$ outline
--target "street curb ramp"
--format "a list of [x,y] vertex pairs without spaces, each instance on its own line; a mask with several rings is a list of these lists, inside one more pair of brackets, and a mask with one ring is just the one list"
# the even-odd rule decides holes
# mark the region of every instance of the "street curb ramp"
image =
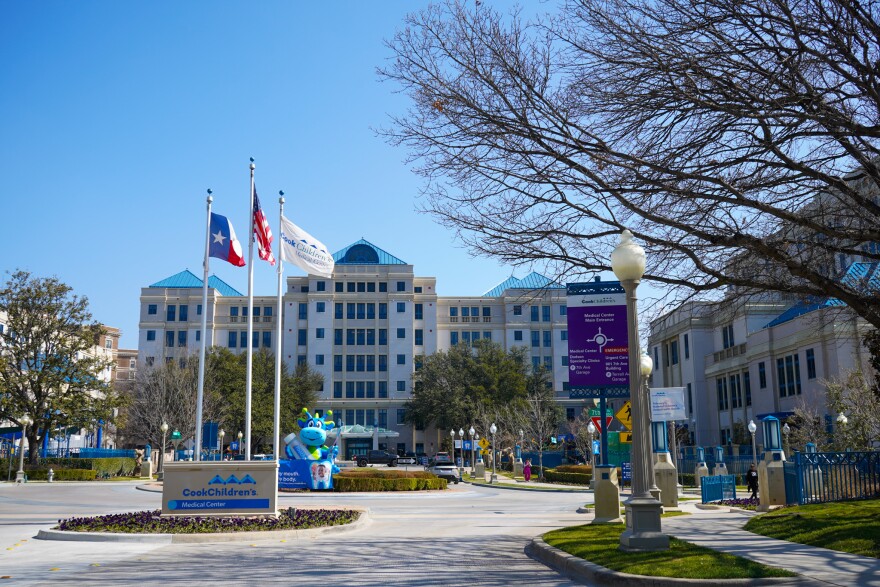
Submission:
[[628,586],[651,587],[672,587],[685,585],[698,586],[710,585],[737,586],[816,586],[824,584],[800,576],[756,579],[721,579],[711,580],[645,576],[616,572],[591,562],[581,559],[563,551],[550,546],[540,538],[535,538],[523,549],[526,555],[583,584],[621,587]]

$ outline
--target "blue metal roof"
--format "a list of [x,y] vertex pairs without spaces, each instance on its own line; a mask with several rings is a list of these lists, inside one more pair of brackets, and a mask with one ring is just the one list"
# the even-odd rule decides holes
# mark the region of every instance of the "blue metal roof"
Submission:
[[[203,288],[203,281],[187,269],[186,270],[150,285],[149,287],[162,288]],[[209,287],[216,289],[221,295],[228,296],[241,296],[243,295],[216,276],[213,275],[209,277],[208,283]]]
[[348,246],[333,254],[334,261],[336,265],[362,265],[366,264],[381,265],[406,265],[406,262],[394,256],[364,239],[361,239],[356,242]]
[[548,278],[538,273],[533,272],[521,279],[512,276],[483,295],[483,297],[497,297],[503,294],[504,291],[511,289],[524,289],[528,290],[549,289],[564,289],[565,287],[555,283]]
[[[872,290],[880,292],[880,263],[872,262],[854,262],[849,267],[846,272],[840,279],[840,283],[852,289],[866,291]],[[845,305],[841,300],[830,298],[813,298],[800,303],[786,310],[776,318],[764,327],[768,328],[784,323],[804,314],[826,307]]]

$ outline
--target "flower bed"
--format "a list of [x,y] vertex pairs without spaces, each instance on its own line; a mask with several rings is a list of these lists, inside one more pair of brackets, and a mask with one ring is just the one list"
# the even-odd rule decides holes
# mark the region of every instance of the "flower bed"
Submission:
[[722,500],[718,502],[712,502],[714,504],[748,510],[755,511],[759,503],[759,499],[743,498],[738,498],[736,499],[732,499]]
[[60,520],[55,530],[81,532],[172,534],[222,533],[281,530],[296,530],[348,524],[358,519],[360,512],[342,509],[338,510],[287,508],[276,518],[250,517],[161,517],[161,510],[134,512],[101,516]]

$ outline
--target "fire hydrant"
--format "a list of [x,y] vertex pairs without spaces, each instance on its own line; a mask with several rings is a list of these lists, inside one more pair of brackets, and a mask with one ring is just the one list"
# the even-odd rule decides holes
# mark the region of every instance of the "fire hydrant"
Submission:
[[49,483],[52,483],[54,478],[54,473],[53,469],[50,468],[48,471],[47,475],[47,479]]

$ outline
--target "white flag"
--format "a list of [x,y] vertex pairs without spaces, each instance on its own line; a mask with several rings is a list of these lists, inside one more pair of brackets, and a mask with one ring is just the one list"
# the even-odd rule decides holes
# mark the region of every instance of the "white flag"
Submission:
[[294,263],[308,273],[330,278],[334,267],[334,259],[323,244],[308,233],[291,222],[281,215],[281,236],[280,241],[282,261]]

